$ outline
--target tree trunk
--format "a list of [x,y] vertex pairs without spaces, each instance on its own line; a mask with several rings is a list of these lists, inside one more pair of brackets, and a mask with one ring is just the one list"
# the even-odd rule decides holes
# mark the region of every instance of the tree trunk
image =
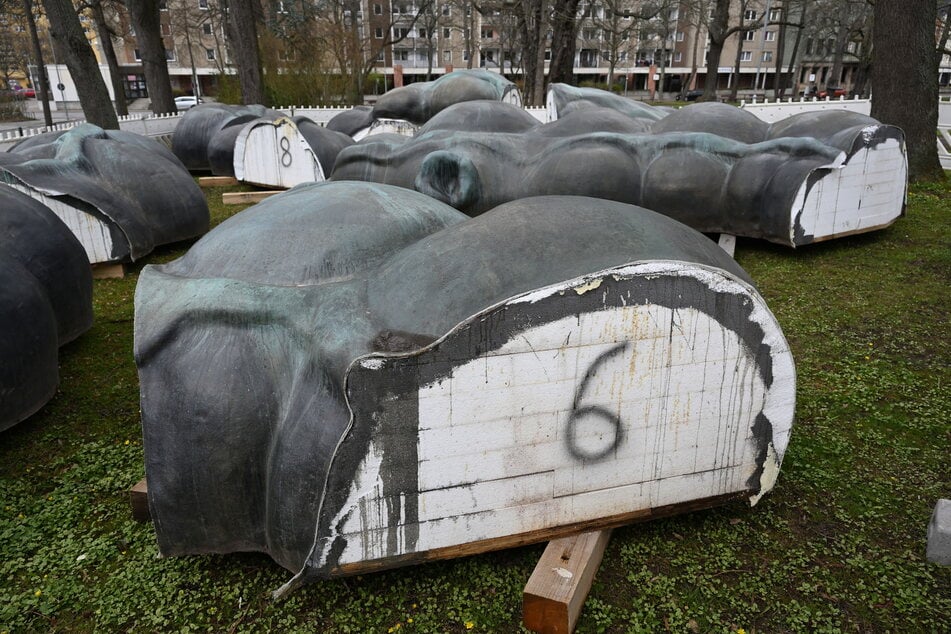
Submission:
[[538,0],[537,18],[537,28],[538,38],[536,46],[536,64],[532,105],[541,107],[545,105],[546,97],[545,53],[548,36],[548,8],[546,0]]
[[39,92],[37,93],[42,105],[44,116],[44,122],[47,127],[51,128],[53,124],[50,105],[49,102],[51,94],[42,52],[37,30],[36,23],[32,9],[32,4],[31,0],[23,0],[24,10],[30,33],[33,53],[37,66],[37,72],[39,76],[37,79]]
[[[242,99],[245,104],[265,104],[265,100],[262,69],[258,47],[258,41],[256,23],[255,0],[228,0],[228,34],[241,88]],[[354,69],[361,69],[363,64],[355,60]],[[361,93],[362,103],[362,84],[358,89]]]
[[710,39],[705,78],[704,93],[697,101],[714,101],[718,98],[716,93],[718,80],[717,73],[725,39],[728,35],[729,13],[731,0],[716,0],[715,9],[708,28]]
[[164,44],[161,37],[159,8],[157,0],[123,0],[129,12],[130,19],[135,29],[135,37],[138,44],[152,110],[154,114],[173,113],[177,111],[172,94]]
[[[549,69],[549,83],[574,83],[574,60],[578,30],[581,20],[575,18],[581,0],[555,0],[553,7],[553,13],[551,23],[552,32],[551,51],[551,59]],[[545,34],[541,36],[543,43]]]
[[92,9],[98,35],[109,70],[114,97],[114,104],[118,116],[125,116],[129,114],[123,87],[117,58],[112,41],[112,35],[107,24],[101,2],[97,2],[92,5]]
[[872,59],[872,72],[873,94],[871,116],[884,123],[903,128],[906,136],[909,166],[909,175],[912,180],[941,180],[945,177],[937,155],[936,134],[938,111],[937,57],[935,53],[935,27],[937,15],[936,3],[932,0],[877,0],[874,9],[874,30],[875,38]]
[[43,0],[52,39],[61,46],[65,56],[65,62],[75,83],[85,118],[89,122],[106,129],[119,129],[118,119],[101,74],[94,54],[84,33],[77,14],[70,0]]
[[[781,99],[785,91],[785,86],[782,69],[783,65],[785,48],[787,25],[781,22],[778,27],[775,67],[775,80],[773,92],[774,99]],[[789,20],[788,8],[787,3],[784,1],[780,3],[781,16],[784,22]]]
[[841,84],[841,79],[844,55],[846,47],[848,44],[850,33],[849,6],[844,3],[840,9],[839,20],[839,25],[835,40],[835,49],[833,53],[833,65],[828,76],[826,78],[826,87],[839,87]]

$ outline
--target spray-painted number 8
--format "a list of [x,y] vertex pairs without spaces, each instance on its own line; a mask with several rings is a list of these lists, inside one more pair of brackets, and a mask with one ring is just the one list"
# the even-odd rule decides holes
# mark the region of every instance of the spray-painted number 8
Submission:
[[281,150],[280,161],[282,166],[286,167],[290,167],[292,163],[292,155],[290,151],[291,148],[289,139],[286,137],[281,137],[279,144]]
[[[567,447],[571,455],[580,460],[598,460],[605,457],[618,447],[622,441],[623,431],[621,420],[617,415],[599,405],[593,405],[581,406],[580,403],[590,382],[599,368],[610,359],[626,350],[629,345],[626,341],[600,354],[589,367],[575,394],[572,406],[572,410],[567,421]],[[597,446],[580,446],[579,441],[579,429],[584,421],[588,420],[592,417],[603,419],[611,429],[607,434],[600,437]]]

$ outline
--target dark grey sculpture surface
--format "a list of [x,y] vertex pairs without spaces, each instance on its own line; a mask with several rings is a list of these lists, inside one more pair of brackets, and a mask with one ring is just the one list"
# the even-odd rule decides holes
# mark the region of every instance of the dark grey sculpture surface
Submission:
[[326,128],[352,137],[362,130],[364,130],[370,126],[373,120],[372,108],[369,106],[355,106],[349,110],[336,115],[327,122]]
[[459,70],[444,75],[430,82],[419,82],[391,90],[380,97],[373,108],[372,115],[374,119],[388,118],[405,120],[417,124],[422,124],[449,106],[460,102],[482,100],[506,101],[520,106],[521,100],[516,85],[499,74],[481,70]]
[[332,172],[337,156],[344,148],[354,144],[353,138],[346,134],[319,125],[309,118],[302,116],[295,116],[292,120],[298,128],[315,154],[325,176]]
[[[563,119],[516,134],[432,131],[401,143],[357,144],[339,154],[332,180],[366,180],[413,188],[443,201],[473,216],[504,202],[537,195],[586,195],[642,205],[679,220],[700,231],[756,237],[793,245],[811,241],[801,229],[791,228],[790,210],[802,186],[815,174],[821,177],[829,166],[843,162],[862,147],[873,147],[887,139],[903,140],[901,131],[861,115],[830,113],[791,116],[772,129],[748,113],[722,104],[695,104],[651,123],[650,133],[634,134],[614,131],[625,127],[617,112],[598,108],[576,112]],[[586,120],[593,130],[606,129],[611,132],[581,132]]]
[[560,83],[550,85],[547,97],[547,107],[554,119],[573,112],[586,110],[592,107],[602,107],[611,109],[631,118],[655,121],[661,119],[672,111],[656,107],[603,90],[594,88],[578,87]]
[[246,125],[257,120],[275,121],[285,115],[275,111],[269,110],[262,115],[243,114],[226,121],[217,132],[212,135],[207,144],[208,166],[214,176],[235,176],[234,165],[234,153],[236,140]]
[[58,348],[88,330],[93,321],[91,269],[82,246],[65,225],[45,206],[8,186],[0,185],[0,430],[4,430],[32,415],[53,396],[58,382]]
[[[188,170],[210,170],[209,146],[216,135],[238,117],[246,117],[245,122],[261,117],[275,117],[284,116],[261,105],[229,105],[216,103],[200,104],[188,110],[176,127],[172,139],[172,150]],[[223,164],[222,159],[217,159],[219,165]],[[232,137],[231,150],[233,156],[233,139]],[[223,141],[218,145],[225,146]]]
[[51,135],[42,143],[38,142],[16,151],[0,154],[0,181],[24,185],[94,216],[109,225],[112,237],[112,260],[136,259],[149,252],[157,245],[171,243],[200,235],[208,230],[209,214],[206,200],[197,185],[178,159],[160,143],[128,132],[104,130],[90,124],[82,124],[64,133]]
[[348,368],[353,360],[370,352],[405,352],[423,347],[484,308],[527,291],[628,262],[657,259],[699,263],[747,281],[741,268],[709,239],[654,212],[615,202],[577,197],[550,197],[519,200],[472,219],[433,199],[407,189],[364,183],[329,182],[297,187],[232,217],[195,244],[185,256],[167,265],[145,267],[136,290],[135,356],[141,383],[141,403],[150,506],[161,551],[167,555],[247,550],[265,552],[294,573],[308,567],[316,541],[331,522],[332,504],[321,510],[326,497],[347,492],[325,490],[335,452],[352,418],[345,395]]
[[539,121],[520,107],[512,104],[496,101],[480,100],[482,101],[467,101],[451,105],[435,115],[419,128],[417,136],[436,130],[475,132],[501,132],[512,133],[523,132],[540,125]]

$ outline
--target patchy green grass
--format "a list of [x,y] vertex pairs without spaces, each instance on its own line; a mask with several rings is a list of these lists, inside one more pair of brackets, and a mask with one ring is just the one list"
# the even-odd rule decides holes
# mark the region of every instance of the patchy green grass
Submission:
[[[951,373],[949,369],[949,282],[951,278],[951,185],[913,186],[907,216],[888,230],[794,250],[741,239],[736,257],[756,281],[792,345],[798,371],[797,422],[777,488],[753,510],[741,504],[616,530],[578,627],[578,632],[816,632],[946,632],[951,611],[951,571],[924,561],[925,529],[936,499],[951,496]],[[248,554],[159,559],[151,526],[131,521],[127,489],[144,475],[136,374],[132,354],[132,298],[140,264],[125,279],[96,281],[94,328],[61,351],[61,384],[58,394],[36,417],[0,435],[0,631],[429,632],[519,632],[521,591],[543,547],[538,546],[311,585],[276,604],[268,594],[290,576],[265,556]],[[165,262],[182,254],[188,245],[175,245],[150,255],[148,262]],[[209,190],[215,223],[236,211],[218,204],[222,190]]]

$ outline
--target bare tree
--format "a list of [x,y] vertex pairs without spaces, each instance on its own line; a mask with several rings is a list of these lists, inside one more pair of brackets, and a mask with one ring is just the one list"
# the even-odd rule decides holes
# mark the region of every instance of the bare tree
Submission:
[[945,176],[938,159],[935,133],[938,117],[938,59],[935,53],[937,12],[934,0],[877,0],[874,9],[874,41],[872,72],[874,94],[871,115],[883,123],[899,126],[904,130],[907,144],[910,179],[920,181],[944,180]]
[[236,67],[241,89],[242,101],[246,104],[266,104],[262,67],[258,44],[258,22],[261,17],[261,8],[257,0],[228,0],[223,5],[227,14],[226,29],[228,42]]
[[59,44],[64,54],[67,67],[75,82],[81,104],[86,120],[103,128],[118,129],[118,119],[101,74],[95,56],[82,28],[77,14],[70,0],[42,0],[50,27],[50,34],[53,41]]
[[103,0],[94,0],[86,5],[81,5],[90,13],[95,24],[97,33],[110,74],[110,79],[113,90],[116,111],[119,116],[125,116],[129,114],[120,74],[118,61],[112,40],[115,35],[108,22],[103,6]]
[[173,98],[167,64],[167,57],[161,34],[159,0],[123,0],[135,31],[135,36],[138,46],[151,104],[152,111],[156,114],[168,113],[177,111]]
[[44,122],[47,127],[52,127],[53,123],[49,100],[51,95],[50,87],[44,62],[43,50],[39,39],[35,17],[33,11],[33,4],[31,0],[23,0],[24,12],[30,34],[32,48],[37,70],[37,94],[41,102],[44,115]]
[[716,100],[716,93],[720,60],[725,42],[732,35],[740,31],[754,30],[762,25],[762,18],[742,25],[730,25],[730,12],[732,0],[715,0],[712,16],[708,24],[709,42],[709,49],[707,59],[704,93],[698,100],[703,101],[711,101]]

